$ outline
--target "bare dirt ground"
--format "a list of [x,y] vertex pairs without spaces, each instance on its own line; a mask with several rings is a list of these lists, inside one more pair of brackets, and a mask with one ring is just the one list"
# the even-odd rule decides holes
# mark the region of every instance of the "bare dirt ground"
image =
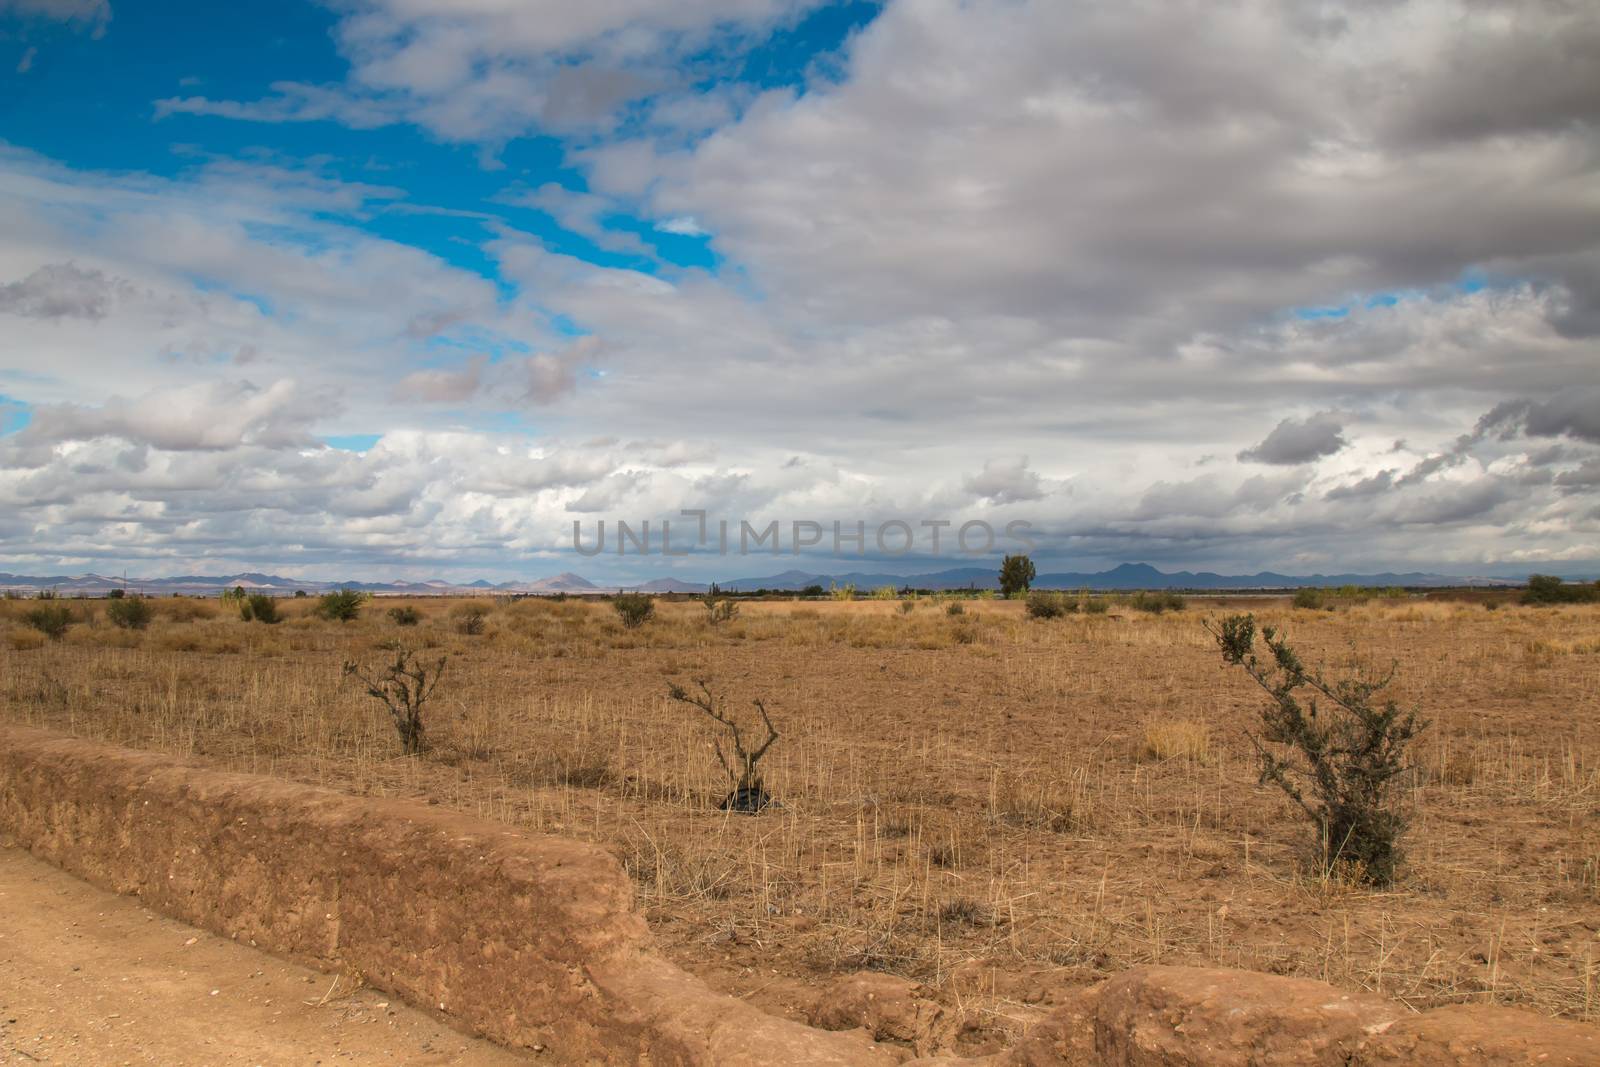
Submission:
[[8,1067],[51,1063],[75,1067],[265,1065],[415,1065],[419,1067],[515,1067],[530,1061],[491,1044],[467,1038],[423,1014],[347,979],[317,973],[149,912],[132,899],[105,893],[15,848],[0,848],[0,1063]]
[[[738,619],[713,626],[698,603],[658,601],[655,619],[628,630],[605,601],[413,601],[421,621],[402,626],[388,614],[404,603],[377,599],[348,624],[315,618],[310,600],[283,604],[280,625],[248,623],[218,601],[162,599],[147,630],[116,629],[99,604],[67,602],[79,620],[56,642],[25,624],[31,601],[0,602],[0,717],[233,769],[449,807],[503,823],[604,844],[626,865],[663,952],[715,986],[776,1014],[805,1020],[828,983],[857,970],[884,970],[926,983],[962,1021],[949,1050],[969,1054],[1001,1048],[1042,1015],[1055,991],[1148,963],[1235,967],[1314,978],[1395,998],[1415,1008],[1495,1002],[1588,1021],[1600,1013],[1600,607],[1523,608],[1500,594],[1483,602],[1378,597],[1318,611],[1291,608],[1286,598],[1193,600],[1182,612],[1151,616],[1119,601],[1104,615],[1030,620],[1019,602],[938,599],[744,603]],[[1307,868],[1308,827],[1279,792],[1260,785],[1248,732],[1260,726],[1261,691],[1221,661],[1202,619],[1245,609],[1284,627],[1305,659],[1337,676],[1396,668],[1392,696],[1430,720],[1398,799],[1411,824],[1401,881],[1383,890],[1318,877]],[[668,689],[704,677],[735,714],[764,699],[782,736],[761,768],[780,806],[756,817],[717,810],[726,789],[706,715],[667,698]],[[404,757],[387,713],[341,670],[348,659],[377,669],[398,642],[450,664],[426,715],[428,752]]]

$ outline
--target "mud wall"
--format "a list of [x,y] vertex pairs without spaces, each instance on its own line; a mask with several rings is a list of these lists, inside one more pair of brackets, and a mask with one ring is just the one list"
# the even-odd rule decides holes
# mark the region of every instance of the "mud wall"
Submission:
[[176,760],[18,727],[0,726],[0,831],[33,853],[94,884],[139,898],[153,910],[326,970],[355,969],[369,984],[440,1014],[462,1029],[515,1046],[540,1049],[559,1063],[740,1064],[888,1064],[904,1058],[874,1045],[863,1033],[828,1033],[772,1017],[712,990],[651,951],[648,930],[633,908],[631,884],[615,860],[601,849],[576,841],[526,833],[414,803],[368,799],[257,776],[197,769]]

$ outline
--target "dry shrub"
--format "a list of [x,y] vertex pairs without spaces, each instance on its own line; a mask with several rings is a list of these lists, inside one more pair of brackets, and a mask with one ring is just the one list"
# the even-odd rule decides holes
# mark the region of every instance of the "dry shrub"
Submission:
[[1212,757],[1209,728],[1206,724],[1192,720],[1171,720],[1147,724],[1140,753],[1144,759],[1164,762],[1175,759],[1202,764],[1208,764]]
[[260,593],[247,595],[240,603],[239,607],[241,620],[247,622],[255,621],[267,625],[276,625],[280,620],[277,602],[270,596]]
[[960,821],[952,818],[933,818],[924,824],[921,837],[928,863],[935,867],[947,870],[961,870],[983,865],[987,858],[986,837]]
[[1134,593],[1127,601],[1128,606],[1138,611],[1153,614],[1162,614],[1168,611],[1183,611],[1187,602],[1183,596],[1166,590],[1142,591]]
[[655,616],[655,602],[652,597],[639,593],[619,593],[612,600],[612,606],[617,615],[628,628],[638,628]]
[[23,620],[36,632],[53,640],[60,640],[74,623],[79,621],[68,607],[62,604],[48,602],[29,609],[23,616]]
[[242,642],[229,632],[199,625],[184,624],[166,628],[156,634],[152,642],[158,650],[177,652],[201,652],[219,654],[231,654],[241,652]]
[[422,714],[424,706],[433,693],[447,665],[448,654],[439,657],[436,662],[429,663],[402,644],[396,644],[393,649],[396,658],[386,666],[369,670],[354,661],[346,661],[343,668],[344,676],[357,678],[369,695],[383,704],[389,712],[406,755],[420,755],[427,746],[425,725]]
[[1426,762],[1426,779],[1434,784],[1455,787],[1465,787],[1473,784],[1477,776],[1477,760],[1474,754],[1461,748],[1441,745]]
[[995,768],[991,783],[991,813],[996,820],[1014,826],[1063,833],[1083,828],[1087,824],[1088,808],[1078,775],[1060,775],[1056,770],[1033,767],[1017,769]]
[[944,925],[988,926],[994,924],[994,918],[990,909],[985,904],[967,897],[957,897],[942,904],[937,913],[939,924]]
[[32,629],[13,628],[7,634],[7,641],[12,649],[18,651],[29,651],[42,648],[48,640],[42,632]]
[[1078,606],[1076,599],[1071,599],[1059,592],[1041,591],[1033,591],[1028,594],[1026,602],[1026,611],[1029,617],[1041,619],[1051,619],[1065,614],[1076,613]]
[[476,602],[470,602],[458,605],[451,610],[450,615],[453,620],[459,633],[468,636],[475,636],[483,633],[485,626],[485,619],[489,612],[488,605]]
[[652,833],[637,822],[623,836],[617,847],[624,867],[639,886],[653,895],[680,900],[725,899],[732,895],[740,884],[744,866],[743,858],[727,847],[727,843],[720,840],[679,842],[670,838],[661,830]]
[[140,596],[114,598],[108,601],[106,609],[107,616],[113,624],[121,628],[140,630],[144,629],[155,615],[149,599]]
[[217,614],[217,607],[213,602],[188,598],[172,598],[159,602],[159,615],[169,621],[177,623],[182,623],[215,618]]

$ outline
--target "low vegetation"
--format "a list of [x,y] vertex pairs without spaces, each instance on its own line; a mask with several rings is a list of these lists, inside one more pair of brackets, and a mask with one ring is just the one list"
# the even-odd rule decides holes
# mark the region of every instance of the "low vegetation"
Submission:
[[705,609],[707,621],[713,628],[732,621],[738,617],[739,605],[724,596],[714,581],[700,600]]
[[1203,764],[1211,762],[1212,754],[1209,725],[1196,720],[1182,719],[1153,722],[1145,726],[1141,754],[1145,760],[1160,761],[1181,760]]
[[345,588],[325,594],[319,598],[315,611],[318,617],[331,621],[350,622],[359,617],[362,608],[368,598],[366,594],[354,589]]
[[1170,591],[1139,591],[1127,599],[1128,606],[1137,611],[1153,614],[1160,614],[1171,611],[1175,612],[1185,610],[1187,602],[1184,597]]
[[1396,587],[1374,587],[1346,585],[1337,587],[1305,587],[1296,591],[1292,598],[1293,607],[1311,610],[1333,610],[1367,603],[1376,599],[1396,600],[1405,598],[1407,594],[1404,589]]
[[60,640],[75,621],[72,611],[65,605],[58,602],[50,601],[28,610],[23,616],[24,621],[34,629],[52,640]]
[[1026,611],[1030,618],[1051,619],[1067,614],[1075,614],[1078,609],[1077,599],[1070,599],[1064,594],[1058,592],[1034,591],[1027,594]]
[[1259,632],[1271,658],[1264,662],[1255,653],[1256,622],[1252,614],[1226,616],[1210,630],[1226,663],[1242,668],[1271,698],[1261,713],[1261,730],[1248,735],[1259,756],[1262,782],[1274,784],[1287,795],[1316,827],[1317,863],[1324,874],[1338,873],[1385,887],[1394,881],[1401,857],[1399,840],[1407,821],[1396,808],[1393,791],[1407,767],[1408,748],[1425,725],[1412,710],[1403,711],[1393,699],[1377,705],[1375,698],[1392,681],[1392,673],[1379,677],[1352,677],[1330,681],[1306,667],[1278,630],[1268,625]]
[[655,616],[655,599],[643,593],[621,593],[612,598],[612,606],[625,627],[632,629],[638,628]]
[[1600,602],[1600,582],[1584,584],[1580,583],[1568,583],[1556,576],[1534,574],[1529,577],[1526,591],[1523,598],[1524,603],[1540,605],[1590,603]]
[[147,598],[140,596],[121,596],[109,598],[106,605],[106,616],[112,624],[120,628],[134,630],[144,630],[155,616],[155,610]]
[[257,622],[268,625],[276,625],[280,620],[277,602],[269,595],[257,593],[246,596],[239,603],[240,618],[246,622]]
[[484,631],[489,610],[483,603],[469,602],[457,606],[451,613],[459,633],[465,636],[480,636]]
[[[956,1046],[968,1054],[997,1048],[1034,1016],[1031,1000],[1046,982],[1087,982],[1144,963],[1239,967],[1320,978],[1427,1006],[1491,1000],[1574,1017],[1600,1017],[1600,963],[1592,933],[1600,886],[1594,798],[1600,794],[1600,744],[1592,711],[1600,672],[1600,604],[1521,605],[1520,590],[1339,599],[1337,612],[1294,610],[1289,595],[1229,599],[1218,614],[1251,612],[1257,668],[1277,683],[1276,659],[1258,631],[1293,626],[1293,653],[1331,679],[1360,674],[1365,662],[1399,662],[1392,682],[1367,703],[1425,707],[1431,725],[1411,741],[1379,807],[1406,818],[1391,882],[1379,886],[1355,856],[1322,862],[1337,838],[1263,772],[1262,745],[1276,761],[1310,771],[1300,748],[1267,738],[1274,699],[1236,665],[1219,669],[1219,644],[1188,616],[1216,600],[1196,594],[1185,613],[1133,611],[1126,596],[1060,592],[1080,616],[1031,620],[1027,604],[972,590],[893,600],[737,596],[738,617],[713,625],[701,598],[656,596],[650,624],[628,628],[605,597],[383,599],[344,623],[318,617],[318,599],[278,598],[278,626],[243,625],[218,597],[159,597],[144,631],[115,626],[109,602],[0,600],[0,718],[368,795],[409,797],[529,830],[591,840],[620,858],[664,951],[714,984],[778,1012],[840,974],[873,967],[927,983],[959,1019]],[[1291,692],[1310,725],[1331,726],[1349,714],[1307,684]],[[45,605],[65,608],[73,624],[55,641],[25,619]],[[462,634],[456,609],[469,602],[488,609],[482,634]],[[696,703],[669,699],[675,685],[739,724],[740,741]],[[1321,805],[1314,781],[1283,769],[1313,811]],[[365,676],[329,684],[349,661]]]
[[406,755],[420,755],[427,747],[423,708],[432,695],[444,673],[448,657],[443,654],[430,663],[403,645],[395,647],[393,660],[376,669],[365,668],[353,661],[346,661],[343,674],[355,677],[365,688],[368,694],[383,704],[389,713]]

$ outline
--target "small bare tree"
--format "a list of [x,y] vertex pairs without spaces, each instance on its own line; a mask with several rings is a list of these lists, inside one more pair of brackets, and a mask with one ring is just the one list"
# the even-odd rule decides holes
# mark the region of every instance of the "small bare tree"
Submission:
[[761,699],[753,701],[766,732],[765,739],[753,750],[747,747],[741,727],[737,719],[718,704],[705,679],[695,679],[701,692],[694,694],[675,684],[670,686],[669,695],[672,700],[695,707],[714,720],[726,731],[732,747],[732,760],[725,750],[722,738],[714,738],[714,751],[733,788],[719,805],[723,810],[758,813],[773,802],[756,767],[779,736]]
[[370,672],[350,660],[344,664],[344,676],[355,676],[365,687],[369,694],[383,703],[390,713],[406,755],[419,755],[426,746],[422,708],[432,694],[445,669],[448,654],[441,656],[436,663],[428,664],[403,645],[396,645],[394,661],[379,671]]

